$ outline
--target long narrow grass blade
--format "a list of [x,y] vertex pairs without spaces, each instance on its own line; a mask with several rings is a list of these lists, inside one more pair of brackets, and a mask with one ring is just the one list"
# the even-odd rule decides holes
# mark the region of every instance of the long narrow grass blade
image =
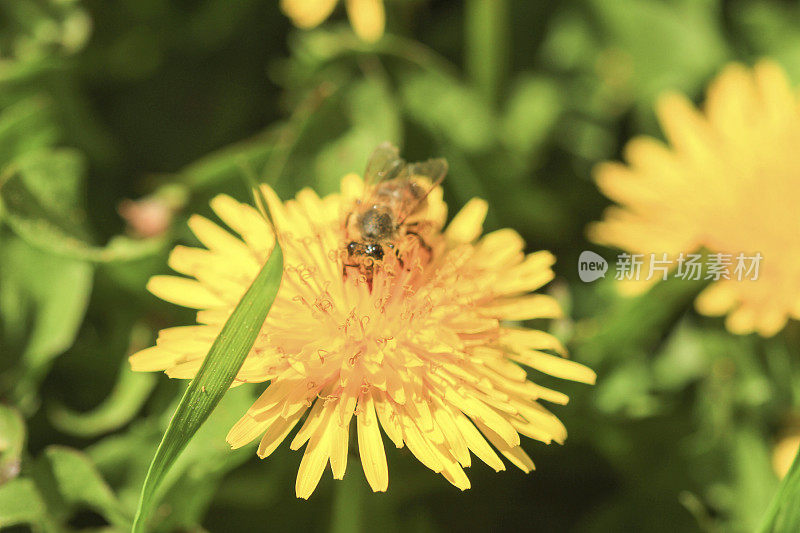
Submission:
[[766,513],[759,529],[759,533],[784,532],[793,532],[800,531],[800,450],[798,450],[789,471],[783,479]]
[[152,461],[144,483],[133,527],[134,532],[145,531],[146,522],[157,502],[157,490],[171,466],[198,429],[208,417],[229,388],[255,341],[279,288],[283,267],[283,257],[281,247],[277,243],[271,255],[227,321],[211,347],[199,371],[188,387],[176,410]]

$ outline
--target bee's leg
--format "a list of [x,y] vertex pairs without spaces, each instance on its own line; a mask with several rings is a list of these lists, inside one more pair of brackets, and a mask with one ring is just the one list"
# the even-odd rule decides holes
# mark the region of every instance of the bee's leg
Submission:
[[420,243],[421,246],[430,252],[432,251],[431,247],[428,245],[422,237],[421,234],[431,227],[431,221],[423,220],[421,221],[417,221],[406,224],[406,229],[405,233],[408,235],[414,235]]
[[343,277],[347,277],[347,269],[348,267],[355,268],[359,268],[360,265],[356,264],[353,264],[343,263],[342,273]]
[[406,228],[418,228],[421,226],[429,226],[431,225],[431,221],[427,220],[420,220],[416,221],[403,223]]
[[420,245],[421,246],[430,254],[432,254],[433,250],[418,233],[414,231],[406,231],[407,236],[408,235],[412,235],[416,237]]
[[345,232],[349,233],[349,231],[350,221],[354,214],[354,211],[350,211],[345,218],[342,224],[342,228]]

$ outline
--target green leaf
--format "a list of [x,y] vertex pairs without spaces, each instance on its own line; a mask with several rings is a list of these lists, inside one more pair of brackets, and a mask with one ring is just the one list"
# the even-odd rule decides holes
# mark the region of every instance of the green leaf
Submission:
[[229,390],[171,468],[162,485],[164,493],[163,507],[169,510],[169,514],[158,512],[159,521],[151,523],[152,528],[166,531],[195,529],[202,520],[218,489],[221,479],[229,472],[254,457],[255,443],[233,451],[226,441],[226,437],[231,428],[242,416],[253,403],[252,389],[248,387],[237,387]]
[[[676,277],[655,284],[645,293],[635,297],[619,299],[613,307],[597,314],[598,318],[589,320],[590,326],[584,329],[585,338],[576,339],[577,349],[580,354],[579,360],[597,368],[612,361],[624,361],[639,354],[650,353],[660,341],[666,332],[670,332],[694,299],[709,282],[702,280],[683,280]],[[612,281],[607,286],[612,287]]]
[[12,169],[13,173],[3,185],[3,198],[9,212],[19,212],[28,216],[37,215],[53,224],[58,224],[62,232],[74,238],[87,239],[88,233],[85,228],[86,224],[82,193],[83,179],[86,169],[85,163],[79,152],[67,149],[39,151],[25,155],[17,159]]
[[593,33],[592,24],[579,10],[567,9],[557,13],[548,21],[547,32],[541,47],[542,56],[546,62],[561,70],[573,70],[587,67],[596,55],[595,51],[599,46]]
[[396,102],[386,82],[374,74],[363,80],[349,86],[344,99],[351,128],[324,147],[317,155],[314,162],[314,172],[317,191],[338,191],[341,177],[350,172],[362,173],[366,163],[365,154],[371,153],[377,145],[384,141],[399,143],[402,139],[402,124]]
[[[254,457],[255,443],[232,451],[225,439],[230,429],[254,401],[252,387],[234,387],[229,390],[197,432],[170,469],[159,489],[164,496],[148,526],[152,531],[194,531],[201,522],[213,497],[217,503],[219,482],[232,470]],[[119,498],[129,508],[136,508],[151,457],[141,451],[155,448],[169,424],[170,416],[181,399],[177,398],[169,408],[145,418],[139,418],[123,430],[101,439],[86,450],[90,458],[107,479],[112,479]],[[259,474],[260,483],[270,483],[276,473],[273,468]],[[280,486],[262,486],[263,494],[280,492]],[[241,497],[233,496],[234,500],[241,502]]]
[[610,54],[606,51],[600,55],[598,69],[602,79],[615,85],[621,82],[623,87],[613,87],[619,92],[628,82],[633,93],[647,109],[651,108],[653,99],[663,90],[695,91],[729,54],[720,28],[721,20],[717,4],[713,2],[678,2],[674,4],[641,0],[619,0],[615,2],[591,0],[588,4],[601,31],[605,46],[618,50]]
[[0,529],[16,525],[40,523],[45,515],[46,507],[32,479],[19,478],[0,485]]
[[223,327],[221,332],[212,345],[199,371],[188,387],[167,429],[150,466],[143,488],[134,524],[134,531],[144,531],[148,518],[157,502],[156,493],[170,468],[197,431],[217,405],[228,390],[254,343],[277,293],[280,283],[283,267],[283,253],[277,242],[271,255]]
[[[402,123],[397,104],[387,81],[376,75],[370,75],[364,79],[358,82],[350,89],[346,96],[349,118],[354,127],[364,129],[372,133],[380,141],[400,142],[402,137]],[[360,167],[365,166],[363,153],[361,157]]]
[[98,407],[90,412],[82,413],[72,411],[60,404],[53,405],[48,414],[54,426],[61,431],[68,434],[85,437],[94,437],[115,430],[130,421],[137,413],[151,392],[156,382],[155,374],[132,372],[126,364],[121,371],[118,381],[108,398]]
[[500,133],[506,145],[513,150],[524,155],[535,154],[541,149],[545,140],[555,126],[563,108],[562,96],[557,83],[550,79],[538,76],[524,75],[517,80],[510,95],[502,121]]
[[353,128],[332,142],[327,144],[317,155],[314,162],[314,174],[317,182],[315,189],[322,191],[334,191],[338,189],[342,176],[352,172],[362,174],[364,166],[364,154],[369,154],[381,142],[381,138],[376,136],[367,130]]
[[[744,531],[755,531],[759,524],[761,515],[770,503],[770,495],[777,486],[771,463],[769,442],[757,428],[743,427],[732,435],[731,463],[733,467],[735,500],[736,504],[733,509],[735,521]],[[797,527],[784,530],[786,531],[798,531]]]
[[63,501],[70,507],[76,507],[85,506],[101,514],[112,524],[120,528],[127,529],[130,525],[131,521],[114,494],[88,457],[79,451],[60,446],[50,446],[45,450],[44,455],[53,477],[54,487]]
[[17,410],[11,407],[0,405],[0,485],[15,477],[19,473],[21,456],[24,446],[26,435],[26,430],[23,418]]
[[165,246],[164,240],[159,238],[137,240],[118,235],[104,247],[96,246],[92,243],[83,204],[83,178],[86,168],[82,156],[74,150],[61,149],[52,151],[41,151],[28,154],[20,158],[0,176],[0,200],[3,205],[3,217],[15,233],[32,245],[54,254],[80,260],[96,262],[128,261],[155,254]]
[[782,481],[768,509],[758,530],[760,533],[781,532],[791,532],[800,531],[800,450],[798,450],[790,469]]
[[490,108],[477,92],[461,83],[458,79],[439,73],[428,73],[410,72],[400,86],[404,108],[410,117],[435,135],[441,135],[457,146],[468,151],[480,151],[489,147],[495,140],[495,119]]
[[12,162],[18,155],[46,147],[56,141],[58,137],[57,129],[53,123],[51,107],[47,101],[41,98],[32,97],[8,106],[0,115],[0,169]]
[[[135,510],[138,503],[145,477],[152,458],[147,451],[155,449],[163,436],[165,424],[160,424],[159,419],[172,413],[159,408],[159,413],[144,417],[139,417],[125,429],[106,436],[83,450],[106,479],[113,480],[115,489],[120,500],[127,509]],[[158,403],[158,396],[156,392],[154,401]]]
[[86,310],[92,285],[93,271],[92,266],[84,262],[51,255],[30,246],[21,240],[14,237],[3,239],[0,257],[0,314],[6,334],[22,353],[13,383],[16,401],[26,410],[39,381],[46,373],[52,360],[66,350],[73,344]]
[[702,331],[692,327],[688,320],[682,320],[665,341],[664,347],[654,358],[652,363],[653,383],[661,390],[678,390],[690,383],[708,375],[712,362],[712,351],[705,346]]

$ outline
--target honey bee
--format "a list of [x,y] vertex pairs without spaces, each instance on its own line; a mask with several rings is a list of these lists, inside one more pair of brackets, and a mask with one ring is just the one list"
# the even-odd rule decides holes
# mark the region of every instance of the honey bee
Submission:
[[444,159],[432,159],[424,162],[406,163],[399,155],[398,149],[385,141],[372,154],[366,167],[364,196],[347,215],[344,220],[346,241],[343,275],[347,276],[349,267],[364,275],[370,287],[374,268],[391,260],[404,269],[406,256],[413,247],[419,247],[422,257],[430,258],[433,252],[427,236],[436,230],[432,221],[419,217],[425,212],[426,200],[429,194],[445,177],[448,167]]

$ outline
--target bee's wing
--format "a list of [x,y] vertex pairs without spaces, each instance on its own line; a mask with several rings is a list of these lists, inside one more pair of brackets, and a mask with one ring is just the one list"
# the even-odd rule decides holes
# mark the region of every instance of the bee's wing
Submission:
[[423,162],[418,162],[407,165],[406,169],[408,178],[419,177],[430,179],[431,185],[419,199],[410,206],[402,218],[399,223],[400,224],[411,214],[416,210],[417,206],[425,200],[432,190],[436,188],[444,179],[448,171],[448,162],[443,158],[429,159]]
[[364,174],[365,190],[367,193],[379,182],[395,178],[401,173],[406,165],[406,162],[400,157],[398,148],[388,142],[384,142],[377,147],[370,157]]
[[408,165],[408,173],[410,177],[418,176],[428,178],[431,182],[431,186],[428,192],[440,184],[448,172],[448,164],[444,157],[411,164]]

